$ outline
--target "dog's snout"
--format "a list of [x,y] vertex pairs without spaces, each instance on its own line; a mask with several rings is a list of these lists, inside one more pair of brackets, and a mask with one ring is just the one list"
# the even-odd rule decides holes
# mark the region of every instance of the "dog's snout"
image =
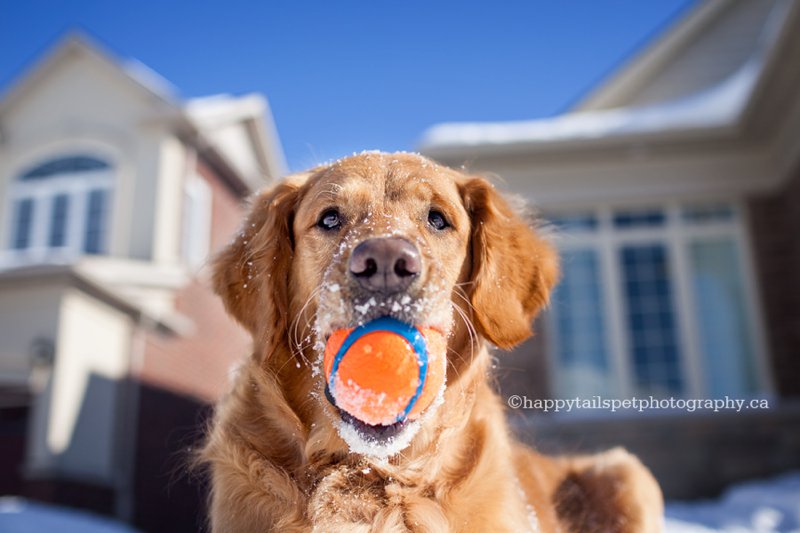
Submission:
[[361,287],[367,290],[387,294],[399,292],[408,288],[420,272],[421,264],[419,252],[413,244],[403,238],[395,237],[374,238],[363,241],[353,250],[349,263],[349,269],[351,274],[357,281]]

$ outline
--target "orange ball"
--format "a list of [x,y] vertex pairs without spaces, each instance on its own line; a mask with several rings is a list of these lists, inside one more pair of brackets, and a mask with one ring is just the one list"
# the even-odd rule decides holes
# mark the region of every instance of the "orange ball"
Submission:
[[327,341],[324,357],[324,370],[330,393],[337,407],[363,422],[372,425],[390,425],[400,421],[417,419],[435,399],[445,380],[446,362],[446,339],[440,332],[429,328],[419,329],[388,317],[382,317],[354,329],[336,330]]

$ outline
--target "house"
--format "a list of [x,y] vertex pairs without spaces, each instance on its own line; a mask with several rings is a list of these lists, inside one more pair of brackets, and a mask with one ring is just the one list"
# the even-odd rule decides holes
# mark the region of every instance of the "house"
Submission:
[[541,417],[527,411],[515,417],[520,432],[544,449],[565,451],[594,450],[622,443],[637,452],[654,471],[669,497],[711,496],[730,482],[800,466],[800,410],[795,400],[800,393],[800,86],[800,5],[790,0],[705,0],[697,3],[675,24],[565,114],[546,119],[499,123],[449,123],[432,126],[423,136],[421,152],[448,164],[501,175],[505,187],[534,201],[550,228],[562,257],[563,277],[546,316],[538,324],[539,336],[512,355],[498,357],[504,393],[549,398],[746,399],[748,409],[692,412],[672,408],[616,413],[600,410]]
[[242,198],[284,173],[284,158],[265,98],[256,94],[237,97],[222,95],[182,102],[168,83],[139,62],[118,60],[83,36],[68,36],[13,84],[0,101],[0,393],[0,492],[82,507],[117,516],[148,531],[196,531],[204,519],[202,486],[185,478],[192,447],[201,435],[209,404],[224,391],[230,366],[248,352],[248,337],[227,315],[209,288],[208,255],[226,244],[242,219]]

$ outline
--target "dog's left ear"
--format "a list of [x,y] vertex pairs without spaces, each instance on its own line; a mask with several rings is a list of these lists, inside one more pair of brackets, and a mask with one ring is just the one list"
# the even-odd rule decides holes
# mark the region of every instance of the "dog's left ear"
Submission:
[[289,299],[289,278],[294,250],[292,227],[294,212],[300,199],[302,186],[296,181],[286,180],[275,186],[258,193],[251,199],[249,213],[243,226],[234,241],[215,257],[213,268],[213,283],[215,291],[222,299],[228,312],[253,335],[254,339],[266,349],[266,353],[255,355],[266,359],[286,337]]
[[518,213],[509,204],[485,178],[468,178],[459,185],[465,207],[470,216],[472,228],[469,261],[470,298],[477,328],[484,337],[500,348],[510,349],[531,336],[531,322],[540,309],[548,303],[550,292],[558,278],[558,256],[553,246],[535,232],[532,226]]

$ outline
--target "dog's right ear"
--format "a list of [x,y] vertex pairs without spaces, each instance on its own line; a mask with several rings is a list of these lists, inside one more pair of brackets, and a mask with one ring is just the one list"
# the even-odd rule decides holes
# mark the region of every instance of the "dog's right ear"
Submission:
[[295,211],[301,196],[302,183],[297,180],[289,180],[256,194],[250,201],[249,214],[234,241],[218,254],[213,263],[213,284],[215,291],[223,300],[226,310],[253,335],[254,341],[264,350],[263,357],[268,357],[281,342],[285,342],[287,329],[289,279],[294,249],[292,226]]

